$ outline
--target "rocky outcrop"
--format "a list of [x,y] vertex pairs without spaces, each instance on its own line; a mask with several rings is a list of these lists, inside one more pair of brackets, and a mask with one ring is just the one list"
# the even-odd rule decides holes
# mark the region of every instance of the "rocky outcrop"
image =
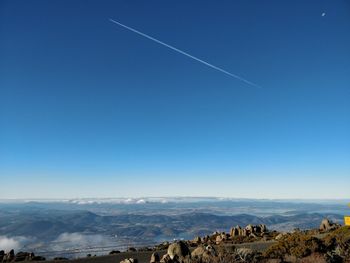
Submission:
[[7,253],[4,254],[2,262],[9,262],[13,261],[15,257],[15,253],[13,249],[11,250]]
[[7,263],[12,262],[31,261],[43,261],[46,259],[43,257],[39,256],[35,256],[35,254],[31,252],[22,252],[22,251],[15,254],[15,252],[13,249],[6,253],[2,250],[1,252],[0,250],[0,262]]
[[327,219],[323,219],[320,225],[319,230],[325,232],[329,231],[334,230],[340,227],[340,225],[335,223],[334,223],[328,219],[326,218]]
[[233,237],[241,236],[244,237],[250,236],[255,237],[261,237],[267,232],[268,232],[266,225],[262,224],[258,225],[252,225],[250,224],[243,228],[239,226],[233,227],[230,230],[230,236]]
[[210,235],[204,236],[203,238],[199,236],[188,242],[190,246],[194,247],[198,245],[207,245],[211,244],[215,245],[219,245],[223,243],[235,243],[250,242],[254,240],[264,240],[266,241],[274,238],[275,233],[268,231],[267,227],[263,224],[257,225],[252,225],[250,224],[245,227],[237,226],[231,228],[229,234],[222,232],[215,231]]

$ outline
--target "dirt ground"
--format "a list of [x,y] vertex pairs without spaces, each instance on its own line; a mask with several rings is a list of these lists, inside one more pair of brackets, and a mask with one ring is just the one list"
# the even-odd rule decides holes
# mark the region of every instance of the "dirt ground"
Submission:
[[[151,256],[153,252],[151,251],[146,251],[144,252],[123,252],[118,254],[112,255],[101,256],[81,258],[69,260],[61,261],[48,260],[47,263],[118,263],[123,260],[127,258],[137,258],[139,263],[149,263]],[[225,247],[231,247],[233,246],[237,248],[248,248],[259,251],[264,251],[276,241],[259,241],[257,242],[246,243],[233,245],[231,244],[226,244]],[[162,251],[157,251],[161,258],[166,252],[166,250],[160,250]],[[43,263],[42,261],[37,263]]]

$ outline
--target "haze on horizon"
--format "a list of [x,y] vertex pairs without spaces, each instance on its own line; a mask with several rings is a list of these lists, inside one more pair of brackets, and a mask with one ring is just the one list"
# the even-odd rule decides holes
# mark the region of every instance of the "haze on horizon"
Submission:
[[[350,167],[350,4],[346,1],[257,1],[209,1],[205,3],[160,1],[144,2],[116,1],[43,1],[5,0],[0,2],[0,180],[1,184],[0,199],[183,196],[208,196],[242,198],[303,199],[349,199]],[[129,26],[259,85],[264,88],[257,89],[109,22],[108,18],[115,18]]]

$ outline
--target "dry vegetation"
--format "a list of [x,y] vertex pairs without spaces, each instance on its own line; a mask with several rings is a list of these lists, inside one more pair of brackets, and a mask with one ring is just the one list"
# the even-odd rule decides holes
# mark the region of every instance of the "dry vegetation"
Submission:
[[310,232],[297,232],[287,235],[282,238],[263,253],[263,257],[266,259],[278,259],[282,262],[325,262],[350,262],[350,227],[345,226],[337,229],[329,233],[323,238],[318,238]]

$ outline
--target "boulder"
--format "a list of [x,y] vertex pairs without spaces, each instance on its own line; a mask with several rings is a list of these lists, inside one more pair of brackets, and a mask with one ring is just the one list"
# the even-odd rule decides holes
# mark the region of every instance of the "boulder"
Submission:
[[240,234],[238,235],[243,236],[245,237],[248,236],[248,230],[246,229],[241,229]]
[[231,237],[238,236],[239,236],[240,230],[241,230],[240,226],[235,226],[237,227],[232,227],[230,230],[230,235]]
[[178,242],[171,244],[168,248],[167,253],[170,257],[172,260],[176,256],[181,259],[187,256],[190,256],[191,254],[191,253],[188,247],[185,242],[181,241],[178,241]]
[[206,248],[203,246],[198,246],[197,248],[192,251],[191,256],[192,257],[194,257],[201,258],[206,251]]
[[158,253],[156,252],[154,252],[151,256],[150,263],[159,263],[160,261],[160,257]]

